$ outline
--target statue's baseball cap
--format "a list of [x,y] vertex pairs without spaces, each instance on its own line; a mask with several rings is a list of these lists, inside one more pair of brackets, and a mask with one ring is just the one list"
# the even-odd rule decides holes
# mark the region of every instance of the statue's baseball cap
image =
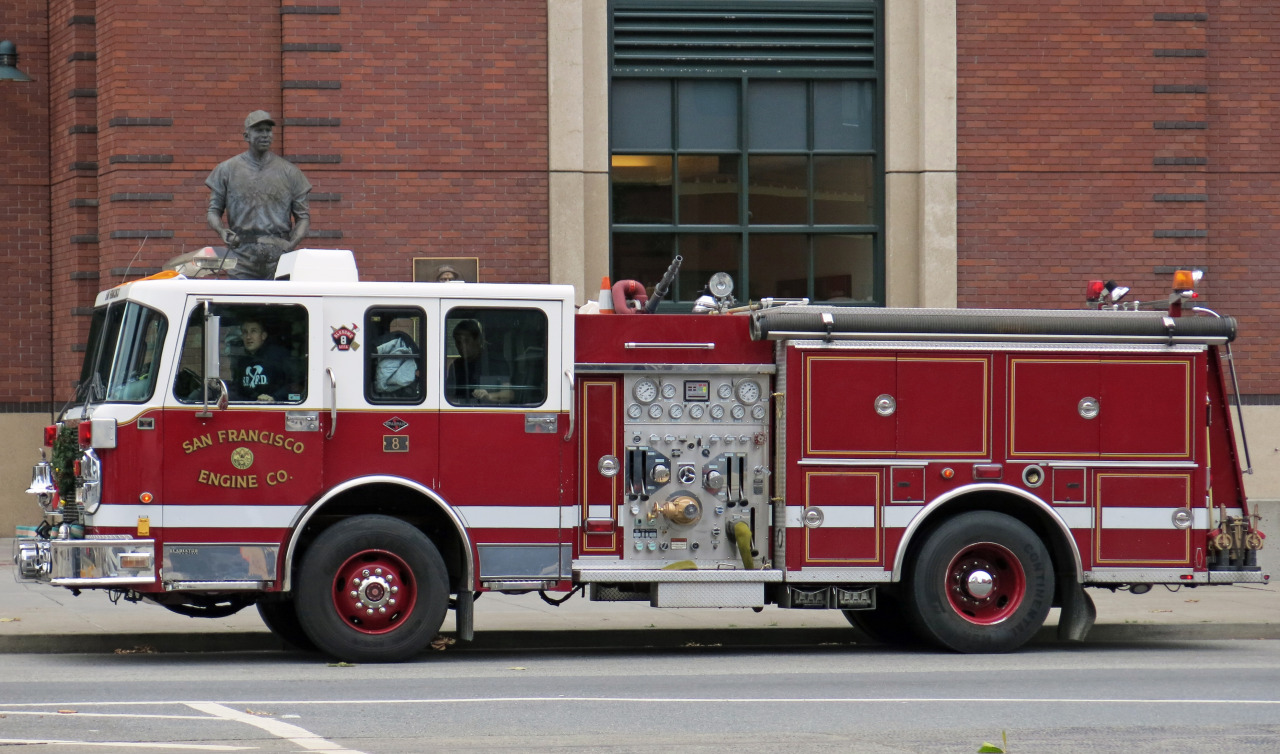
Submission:
[[244,123],[244,128],[246,131],[256,125],[264,122],[274,126],[275,122],[267,112],[263,110],[255,110],[246,117]]

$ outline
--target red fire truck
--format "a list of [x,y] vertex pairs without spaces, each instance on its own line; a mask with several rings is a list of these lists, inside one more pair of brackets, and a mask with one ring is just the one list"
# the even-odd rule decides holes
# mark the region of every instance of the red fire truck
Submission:
[[266,624],[286,641],[355,661],[403,661],[426,648],[452,608],[460,640],[471,639],[474,598],[487,591],[565,593],[582,588],[593,601],[644,600],[657,607],[836,609],[873,638],[926,641],[960,652],[1009,652],[1028,640],[1057,606],[1060,637],[1082,639],[1096,615],[1085,587],[1146,591],[1156,584],[1195,586],[1266,581],[1255,560],[1263,541],[1245,496],[1226,384],[1235,321],[1182,307],[1185,290],[1163,311],[895,310],[769,302],[730,308],[731,283],[716,279],[698,314],[576,314],[571,286],[358,281],[351,253],[309,250],[285,256],[277,280],[143,279],[99,294],[76,396],[45,436],[54,458],[36,465],[31,489],[44,513],[37,538],[18,542],[20,575],[74,590],[101,589],[191,615],[220,616],[256,604]]

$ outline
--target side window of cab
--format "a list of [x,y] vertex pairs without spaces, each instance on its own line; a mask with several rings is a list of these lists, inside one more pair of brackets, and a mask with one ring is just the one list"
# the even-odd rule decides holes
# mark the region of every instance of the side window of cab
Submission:
[[447,312],[445,324],[445,398],[449,404],[457,406],[540,406],[546,401],[548,392],[547,359],[548,337],[548,318],[542,310],[530,308],[455,307]]
[[[221,372],[217,377],[226,383],[231,403],[301,403],[307,397],[307,333],[308,321],[305,306],[285,304],[216,304],[212,311],[222,319],[219,345]],[[202,309],[198,308],[192,311],[185,330],[179,372],[174,385],[174,395],[180,402],[197,403],[201,401],[200,378],[202,371],[204,326]]]
[[425,401],[425,351],[426,315],[422,309],[411,307],[378,307],[367,310],[365,320],[366,346],[364,388],[366,400],[372,404],[385,404],[416,405]]

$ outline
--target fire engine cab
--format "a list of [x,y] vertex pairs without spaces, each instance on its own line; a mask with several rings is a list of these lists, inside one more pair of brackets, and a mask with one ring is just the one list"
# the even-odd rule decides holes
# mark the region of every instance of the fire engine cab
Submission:
[[218,617],[255,604],[267,625],[286,641],[354,661],[398,661],[426,649],[452,608],[459,638],[471,639],[475,598],[487,591],[565,593],[583,589],[592,601],[644,600],[656,607],[835,609],[875,639],[925,641],[960,652],[1009,652],[1030,640],[1056,605],[1062,638],[1082,639],[1096,615],[1086,587],[1127,590],[1267,581],[1255,559],[1263,540],[1244,494],[1225,368],[1236,322],[1189,306],[1184,288],[1163,311],[923,310],[867,309],[778,301],[732,306],[730,281],[718,276],[695,314],[644,314],[620,298],[615,315],[575,313],[573,288],[556,285],[359,282],[351,252],[308,250],[285,255],[276,281],[238,281],[165,275],[119,285],[98,295],[76,395],[44,438],[53,456],[36,465],[30,490],[44,513],[36,539],[18,541],[19,575],[74,590],[97,589],[190,615]]

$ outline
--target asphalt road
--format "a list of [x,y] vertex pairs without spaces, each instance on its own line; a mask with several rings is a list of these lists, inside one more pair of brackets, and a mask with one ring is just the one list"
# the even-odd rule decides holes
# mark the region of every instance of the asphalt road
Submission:
[[1006,731],[1009,752],[1153,752],[1188,751],[1274,752],[1280,735],[1280,642],[1255,640],[1035,647],[1014,655],[974,656],[899,651],[878,647],[777,647],[766,651],[705,646],[648,650],[444,652],[399,665],[340,666],[306,654],[266,652],[205,654],[11,655],[0,657],[0,750],[38,744],[39,752],[140,751],[502,752],[975,752],[984,741],[998,743]]

